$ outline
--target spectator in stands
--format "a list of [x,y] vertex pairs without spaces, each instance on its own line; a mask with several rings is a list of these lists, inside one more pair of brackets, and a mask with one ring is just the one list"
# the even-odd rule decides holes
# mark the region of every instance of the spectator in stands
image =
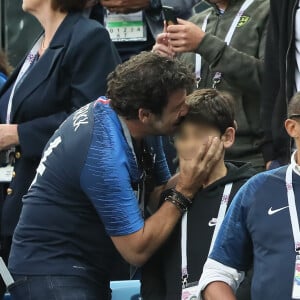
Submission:
[[167,31],[158,36],[156,44],[153,49],[157,53],[172,56],[179,53],[182,60],[192,66],[197,78],[199,88],[212,87],[229,92],[234,96],[237,122],[239,124],[236,134],[236,141],[233,147],[227,151],[225,158],[231,160],[250,161],[258,171],[264,170],[265,166],[261,150],[262,138],[262,130],[261,121],[259,117],[261,104],[260,99],[266,33],[269,11],[269,0],[211,0],[212,7],[205,11],[192,17],[189,21],[178,20],[179,24],[168,26]]
[[263,89],[262,110],[263,127],[265,132],[265,142],[263,148],[263,153],[268,170],[282,165],[287,164],[290,160],[292,150],[291,145],[292,140],[286,131],[283,125],[287,115],[287,105],[292,96],[296,91],[300,91],[300,14],[299,1],[295,0],[286,1],[274,0],[270,1],[271,8],[266,47],[265,64],[265,77]]
[[299,170],[300,152],[300,92],[289,102],[288,118],[285,122],[285,127],[290,137],[294,139],[297,150],[292,156],[290,165],[256,175],[245,184],[238,193],[233,201],[222,225],[213,249],[205,265],[198,289],[204,290],[203,299],[208,300],[235,300],[234,292],[243,276],[243,272],[253,266],[253,275],[251,293],[252,299],[259,300],[290,299],[299,299],[299,229],[298,216],[300,201],[300,174]]
[[[106,91],[106,77],[116,66],[120,60],[106,30],[98,23],[85,18],[81,15],[86,1],[78,0],[69,1],[65,0],[51,0],[47,1],[39,0],[23,0],[23,9],[36,17],[45,30],[33,47],[13,73],[0,93],[0,150],[11,152],[14,148],[15,156],[14,168],[5,179],[6,191],[5,199],[0,199],[3,207],[1,223],[1,256],[7,259],[14,230],[19,218],[22,205],[22,198],[27,191],[33,179],[45,145],[51,136],[68,115],[83,105],[98,97]],[[6,174],[5,170],[0,170]]]
[[[192,8],[199,0],[100,0],[102,1],[96,0],[94,3],[101,2],[92,9],[90,17],[97,20],[106,25],[121,57],[122,61],[126,61],[130,57],[144,51],[151,50],[155,42],[155,38],[163,29],[163,20],[161,11],[162,5],[172,6],[175,10],[175,14],[179,17],[186,19],[192,15]],[[142,26],[139,28],[133,27],[134,29],[135,35],[131,36],[128,34],[132,29],[121,27],[112,27],[112,22],[117,20],[128,21],[127,26],[132,20],[133,22],[140,21]],[[139,31],[140,35],[136,35]]]
[[[210,136],[220,136],[224,144],[223,154],[219,161],[211,171],[208,180],[197,193],[192,207],[179,224],[175,228],[170,237],[159,252],[146,264],[142,278],[142,295],[144,300],[158,300],[162,299],[169,300],[189,299],[192,295],[196,296],[196,288],[202,272],[203,266],[211,249],[227,208],[230,204],[232,199],[241,186],[256,172],[247,163],[224,162],[225,151],[233,145],[235,137],[235,125],[233,99],[228,95],[213,89],[196,90],[188,99],[189,111],[184,121],[175,135],[175,145],[180,157],[192,144],[204,141]],[[240,290],[240,299],[250,299],[250,285],[248,284]]]
[[[195,193],[206,180],[210,170],[220,158],[224,145],[218,136],[201,142],[206,146],[200,149],[197,144],[190,152],[180,156],[181,171],[175,188],[165,196],[165,202],[157,212],[144,222],[141,211],[145,208],[143,197],[145,184],[156,174],[158,188],[153,191],[154,199],[159,196],[170,176],[163,153],[158,147],[154,148],[147,143],[146,136],[169,134],[176,129],[187,112],[186,95],[194,85],[193,74],[179,61],[162,57],[150,52],[144,52],[119,66],[109,77],[107,94],[111,100],[103,97],[79,110],[67,119],[56,132],[47,145],[35,179],[28,193],[24,198],[24,204],[19,222],[14,235],[9,267],[16,281],[9,289],[14,300],[61,299],[75,299],[106,300],[111,299],[109,285],[111,266],[115,258],[117,249],[128,262],[135,265],[142,265],[166,239],[183,214],[190,206]],[[139,191],[140,208],[135,194]]]
[[0,89],[2,88],[7,79],[7,78],[11,72],[12,69],[5,54],[1,49],[0,52]]

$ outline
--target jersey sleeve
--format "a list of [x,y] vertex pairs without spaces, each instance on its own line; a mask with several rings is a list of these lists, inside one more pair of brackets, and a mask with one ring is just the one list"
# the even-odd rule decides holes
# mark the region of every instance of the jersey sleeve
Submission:
[[111,236],[122,236],[131,234],[138,231],[145,225],[139,208],[137,199],[131,185],[131,183],[125,150],[124,150],[115,126],[112,125],[108,117],[102,116],[103,120],[95,119],[94,131],[89,151],[88,152],[86,161],[81,173],[81,185],[82,189],[92,203],[105,227],[107,233]]
[[239,191],[234,198],[231,204],[224,220],[222,224],[212,251],[209,258],[229,267],[233,268],[240,271],[247,271],[251,266],[253,257],[251,237],[247,227],[248,216],[252,205],[255,200],[255,192],[259,186],[263,182],[264,174],[259,174],[247,182]]

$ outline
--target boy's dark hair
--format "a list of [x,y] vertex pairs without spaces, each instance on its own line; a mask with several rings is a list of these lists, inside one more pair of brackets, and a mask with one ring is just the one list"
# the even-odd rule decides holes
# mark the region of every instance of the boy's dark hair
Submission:
[[138,119],[138,110],[141,108],[148,109],[155,114],[160,115],[168,102],[168,97],[174,92],[181,89],[185,89],[188,94],[192,91],[195,85],[195,77],[185,64],[176,59],[167,58],[151,52],[144,52],[132,58],[128,61],[118,66],[108,77],[108,82],[107,97],[111,100],[110,105],[119,115],[128,119]]
[[223,92],[213,89],[201,89],[193,92],[187,99],[187,103],[189,106],[189,111],[185,118],[186,121],[212,126],[217,129],[223,134],[224,134],[227,128],[231,127],[235,128],[234,104],[232,96],[227,93]]
[[87,1],[88,0],[52,0],[52,8],[55,10],[59,10],[62,12],[68,12],[83,11],[84,7],[85,8]]
[[299,115],[300,118],[300,92],[299,92],[295,94],[290,101],[288,107],[288,117],[295,115]]

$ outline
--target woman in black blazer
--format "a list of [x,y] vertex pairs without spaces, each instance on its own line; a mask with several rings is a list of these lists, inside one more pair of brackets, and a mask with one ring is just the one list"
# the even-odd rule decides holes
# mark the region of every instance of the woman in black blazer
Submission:
[[48,140],[67,116],[80,107],[106,93],[106,77],[120,61],[119,57],[109,38],[109,34],[98,22],[87,19],[82,13],[87,1],[81,0],[23,0],[23,9],[35,16],[44,28],[44,32],[37,41],[33,48],[16,69],[0,92],[0,147],[2,164],[9,152],[15,152],[15,162],[11,181],[6,179],[6,184],[0,184],[5,187],[2,195],[6,199],[2,199],[1,242],[2,256],[7,257],[12,235],[19,218],[22,205],[22,197],[27,191],[35,175],[35,172],[41,158],[42,151]]

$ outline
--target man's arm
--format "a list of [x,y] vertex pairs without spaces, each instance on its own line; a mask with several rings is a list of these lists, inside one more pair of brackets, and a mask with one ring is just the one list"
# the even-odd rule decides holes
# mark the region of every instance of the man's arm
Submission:
[[[112,236],[112,240],[118,250],[127,261],[134,265],[143,265],[147,260],[161,245],[168,237],[177,223],[180,219],[182,215],[181,211],[174,205],[169,202],[165,202],[158,211],[145,221],[143,228],[133,234],[121,236]],[[220,158],[223,151],[223,145],[217,138],[211,139],[207,142],[207,145],[194,147],[199,150],[189,157],[180,156],[180,171],[175,189],[186,197],[191,199],[202,186],[211,169]]]
[[223,282],[214,282],[210,284],[206,287],[206,288],[202,295],[203,299],[204,300],[236,300],[236,298],[230,286]]

